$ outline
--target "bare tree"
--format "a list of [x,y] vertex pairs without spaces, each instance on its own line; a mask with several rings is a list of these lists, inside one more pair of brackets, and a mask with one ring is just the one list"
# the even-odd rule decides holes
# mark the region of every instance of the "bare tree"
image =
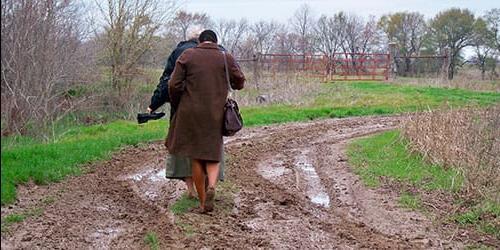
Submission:
[[274,52],[284,54],[294,53],[298,53],[301,51],[298,51],[300,37],[296,34],[292,32],[289,32],[289,28],[285,25],[280,25],[278,26],[276,34],[274,44]]
[[168,23],[176,33],[177,37],[183,40],[188,40],[187,33],[190,27],[194,26],[199,25],[204,27],[209,25],[211,21],[208,15],[204,13],[191,13],[184,11],[178,11],[174,19]]
[[70,88],[76,84],[82,83],[84,78],[83,73],[87,67],[86,63],[90,61],[82,52],[82,14],[75,1],[61,0],[48,1],[38,0],[20,1],[6,0],[2,2],[1,25],[1,91],[2,121],[6,122],[2,129],[2,133],[26,133],[28,126],[36,128],[61,116],[74,107],[73,99],[74,95]]
[[332,61],[336,52],[340,50],[344,41],[345,34],[345,30],[344,26],[345,22],[345,15],[342,11],[332,17],[328,17],[324,15],[319,18],[316,25],[315,30],[316,35],[315,38],[315,48],[328,58],[327,69],[327,73],[330,73]]
[[356,15],[350,14],[346,16],[343,24],[345,28],[345,39],[342,48],[347,57],[351,57],[353,59],[351,63],[353,68],[358,71],[361,65],[357,63],[356,59],[360,57],[359,53],[365,53],[370,52],[377,43],[377,26],[374,17],[370,17],[369,21],[365,23],[362,18]]
[[[114,91],[121,97],[130,92],[131,82],[137,74],[140,59],[151,48],[154,43],[155,35],[165,23],[172,18],[175,12],[175,1],[146,0],[108,0],[105,5],[98,4],[102,14],[105,18],[104,31],[102,38],[105,45],[105,52],[104,56],[111,69],[111,83]],[[119,102],[125,98],[120,98]],[[116,103],[120,105],[124,103]]]
[[247,34],[248,26],[248,21],[245,19],[240,19],[239,21],[231,20],[221,19],[216,22],[215,26],[215,30],[218,34],[219,38],[219,43],[227,49],[230,53],[234,55],[238,55],[240,43],[244,40],[244,36]]
[[312,11],[308,4],[303,4],[294,14],[290,21],[291,25],[293,29],[299,37],[299,49],[301,53],[305,55],[307,53],[312,51],[312,34],[314,26],[314,19]]
[[345,40],[343,44],[343,49],[344,53],[351,53],[353,54],[358,52],[359,50],[360,39],[360,35],[362,32],[363,27],[363,23],[361,18],[355,15],[347,15],[345,23]]
[[253,24],[250,29],[251,33],[254,43],[255,51],[259,53],[269,53],[272,48],[273,44],[273,40],[275,36],[279,26],[276,22],[272,21],[268,22],[264,21],[260,21]]

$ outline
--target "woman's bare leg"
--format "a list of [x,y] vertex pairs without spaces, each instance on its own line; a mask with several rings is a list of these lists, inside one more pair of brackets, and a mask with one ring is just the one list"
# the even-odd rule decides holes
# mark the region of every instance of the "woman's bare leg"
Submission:
[[215,195],[215,185],[216,185],[219,172],[219,163],[207,162],[206,165],[207,174],[208,178],[208,187],[206,191],[206,197],[205,210],[209,212],[213,211],[214,207]]
[[208,178],[208,187],[212,187],[215,188],[218,179],[220,167],[220,163],[218,162],[207,162],[206,165],[207,172]]
[[191,177],[186,177],[184,180],[187,187],[187,191],[188,191],[189,198],[193,198],[196,197],[195,191],[194,188],[193,178]]
[[200,207],[205,210],[205,201],[206,197],[205,188],[205,173],[203,168],[203,164],[200,160],[192,159],[192,178],[193,178],[196,189],[197,190],[200,203]]

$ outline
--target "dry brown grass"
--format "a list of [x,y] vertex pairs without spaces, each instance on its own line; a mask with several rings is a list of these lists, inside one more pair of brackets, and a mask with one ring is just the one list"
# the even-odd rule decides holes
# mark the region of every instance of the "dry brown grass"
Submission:
[[410,142],[411,150],[421,153],[429,162],[440,164],[446,167],[458,167],[463,174],[466,193],[474,197],[480,196],[500,202],[500,104],[483,109],[471,108],[454,110],[449,108],[440,110],[420,113],[410,117],[403,125],[403,134]]
[[481,80],[481,76],[479,71],[475,69],[463,69],[457,73],[453,80],[449,80],[445,77],[409,77],[397,77],[390,80],[392,82],[400,84],[407,84],[421,86],[426,86],[452,88],[458,88],[481,91],[491,91],[500,92],[500,80],[498,77],[492,76],[484,80]]
[[235,92],[238,103],[242,106],[247,106],[273,104],[285,104],[304,105],[311,101],[315,95],[321,91],[321,86],[322,78],[309,75],[299,72],[286,71],[280,72],[274,72],[263,70],[259,71],[257,77],[251,67],[243,67],[243,71],[245,72],[246,81],[244,90]]

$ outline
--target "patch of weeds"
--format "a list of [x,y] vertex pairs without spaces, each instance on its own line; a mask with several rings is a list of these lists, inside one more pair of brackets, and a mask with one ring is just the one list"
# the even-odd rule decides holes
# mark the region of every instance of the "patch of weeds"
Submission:
[[43,209],[41,208],[32,208],[30,209],[29,209],[23,214],[27,217],[37,217],[42,215],[43,213]]
[[47,205],[51,204],[55,202],[55,197],[51,196],[47,196],[45,197],[41,200],[41,201],[43,205]]
[[8,231],[9,226],[15,223],[21,222],[25,220],[26,218],[26,216],[22,214],[12,214],[5,216],[1,221],[1,232],[5,232]]
[[182,231],[187,235],[185,236],[191,237],[195,235],[196,233],[195,227],[193,225],[176,220],[176,225],[182,229]]
[[420,198],[420,197],[404,192],[399,198],[399,203],[402,207],[413,210],[418,210],[422,209],[422,204]]
[[493,202],[485,202],[485,203],[474,207],[462,213],[457,214],[453,216],[454,221],[463,226],[474,226],[477,230],[487,234],[495,236],[496,238],[500,238],[500,226],[499,222],[500,214],[500,204]]
[[464,213],[457,215],[455,219],[456,222],[462,225],[472,224],[476,224],[479,220],[480,218],[480,214],[478,210],[471,210],[473,211],[468,211]]
[[157,236],[155,232],[148,232],[145,237],[144,240],[144,242],[148,245],[151,250],[158,250],[159,248],[159,241]]
[[30,217],[36,217],[40,216],[43,212],[43,208],[32,208],[18,214],[11,214],[6,216],[2,218],[1,227],[1,231],[4,232],[8,231],[8,227],[13,224],[16,223],[21,222]]
[[199,201],[196,199],[189,198],[185,193],[184,195],[182,195],[180,199],[179,199],[172,205],[170,209],[174,215],[178,215],[186,213],[189,209],[195,207],[199,206]]

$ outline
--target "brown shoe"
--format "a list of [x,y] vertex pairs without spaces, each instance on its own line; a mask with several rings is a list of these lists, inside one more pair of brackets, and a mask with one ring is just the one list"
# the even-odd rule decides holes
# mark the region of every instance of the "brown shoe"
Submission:
[[210,187],[207,189],[206,196],[205,209],[208,213],[209,212],[213,211],[214,207],[215,193],[215,189],[214,187]]

